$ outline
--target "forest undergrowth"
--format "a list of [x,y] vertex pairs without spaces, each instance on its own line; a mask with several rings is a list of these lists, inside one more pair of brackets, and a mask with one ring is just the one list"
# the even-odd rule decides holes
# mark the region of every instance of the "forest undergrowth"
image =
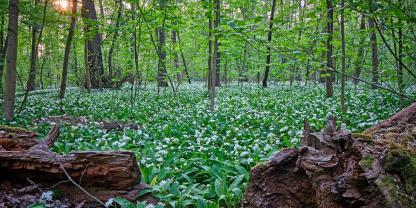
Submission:
[[[36,91],[31,93],[23,110],[11,125],[26,127],[37,131],[44,136],[50,128],[50,123],[34,121],[51,116],[66,115],[76,117],[84,117],[94,122],[74,125],[62,125],[60,137],[52,150],[63,154],[78,150],[130,150],[136,153],[142,175],[142,182],[154,187],[147,191],[160,198],[163,203],[172,207],[236,207],[242,197],[249,178],[249,170],[257,164],[268,160],[272,153],[282,148],[299,145],[304,119],[308,120],[312,128],[316,130],[322,128],[329,114],[335,115],[349,130],[356,132],[367,128],[401,110],[398,97],[382,91],[372,90],[365,86],[350,86],[346,92],[347,113],[341,113],[339,95],[329,99],[325,98],[325,88],[319,85],[289,84],[275,83],[264,89],[257,85],[244,83],[243,87],[234,84],[218,88],[216,112],[209,111],[209,102],[207,89],[201,84],[181,85],[175,97],[169,88],[163,88],[158,96],[155,85],[140,90],[132,101],[131,86],[127,85],[118,90],[96,90],[89,94],[74,88],[69,90],[66,97],[60,100],[56,91]],[[140,130],[129,129],[105,132],[99,125],[99,121],[113,121],[139,124]],[[132,206],[119,198],[118,202],[126,207]],[[414,95],[415,91],[409,88],[405,93]]]

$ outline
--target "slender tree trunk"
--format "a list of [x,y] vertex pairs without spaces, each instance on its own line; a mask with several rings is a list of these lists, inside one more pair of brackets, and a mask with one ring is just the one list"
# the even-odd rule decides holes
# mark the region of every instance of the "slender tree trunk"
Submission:
[[167,7],[166,9],[167,4],[166,0],[160,0],[159,5],[160,10],[164,12],[164,17],[162,26],[157,28],[157,33],[159,42],[158,45],[158,72],[157,77],[158,87],[168,87],[167,78],[166,57],[166,34],[165,30],[166,12]]
[[[355,64],[354,77],[359,78],[360,78],[361,70],[363,62],[364,48],[365,38],[361,33],[366,29],[365,20],[365,15],[363,14],[361,15],[360,28],[360,38],[359,42],[357,58],[355,62]],[[353,82],[355,85],[359,83],[358,79],[353,79]]]
[[182,73],[178,72],[179,66],[179,58],[178,54],[176,50],[177,40],[177,34],[175,30],[172,30],[171,33],[171,41],[173,46],[174,60],[174,67],[176,72],[177,82],[180,83],[181,81],[181,74]]
[[112,40],[108,55],[108,79],[111,83],[111,81],[113,77],[113,62],[112,64],[113,59],[113,55],[115,46],[117,42],[118,32],[119,34],[119,29],[122,13],[122,0],[116,0],[116,4],[117,3],[119,7],[118,9],[116,22],[115,27],[115,31],[114,31]]
[[341,106],[342,112],[346,113],[345,96],[345,76],[344,76],[346,69],[346,56],[345,37],[345,30],[344,25],[345,19],[344,21],[345,16],[344,7],[345,5],[344,0],[341,0],[341,20],[340,24],[341,36],[341,41],[342,59],[342,63],[341,70],[343,74],[341,74]]
[[3,12],[1,15],[0,41],[0,91],[3,96],[3,72],[4,68],[5,60],[7,49],[8,43],[8,39],[7,34],[5,41],[4,38],[5,19],[5,15]]
[[72,3],[72,13],[70,26],[68,35],[66,43],[64,57],[62,74],[61,81],[60,89],[59,98],[62,99],[66,96],[65,95],[67,84],[67,80],[68,66],[70,53],[71,49],[72,39],[73,39],[76,22],[76,17],[77,7],[76,9],[77,0],[73,0]]
[[179,47],[181,55],[182,60],[184,67],[185,73],[187,77],[189,85],[190,83],[191,85],[191,81],[190,76],[188,72],[187,62],[186,62],[184,54],[182,48],[181,41],[179,33],[179,31],[175,32],[177,33],[177,37],[179,45]]
[[[211,93],[211,89],[212,71],[212,67],[213,69],[212,63],[213,65],[212,58],[212,47],[213,43],[212,38],[213,31],[212,33],[213,28],[212,15],[212,11],[213,10],[209,9],[209,13],[208,15],[209,19],[208,24],[208,31],[209,29],[208,36],[208,74],[207,79],[208,89]],[[209,3],[212,4],[212,0],[209,0]]]
[[[402,66],[403,60],[403,40],[402,23],[400,18],[399,17],[398,24],[399,25],[398,32],[399,39],[398,42],[398,54],[399,60],[396,62],[398,62],[397,75],[398,89],[400,94],[403,94],[403,87],[404,89],[403,82],[403,64]],[[400,103],[403,108],[404,106],[404,97],[402,96],[400,96]]]
[[333,75],[332,77],[333,72],[332,71],[334,67],[333,64],[333,56],[332,58],[333,52],[333,47],[332,43],[333,37],[333,0],[326,0],[327,6],[327,32],[328,36],[327,41],[327,61],[326,90],[326,97],[331,98],[329,97],[333,97]]
[[[375,21],[373,17],[370,17],[368,21],[369,22],[370,36],[371,47],[372,61],[372,83],[376,85],[378,84],[379,75],[378,74],[378,67],[379,63],[378,58],[377,39],[375,31]],[[376,88],[373,84],[371,88],[376,89]]]
[[220,53],[219,48],[220,44],[219,40],[220,34],[220,8],[221,0],[215,0],[216,7],[215,10],[214,30],[215,31],[214,40],[214,54],[215,74],[216,72],[215,79],[215,85],[217,86],[221,86],[220,73]]
[[[26,90],[27,92],[32,91],[35,89],[36,76],[36,66],[38,55],[39,44],[40,44],[42,38],[43,28],[45,24],[46,12],[48,1],[49,0],[45,0],[43,11],[43,17],[42,24],[35,24],[32,28],[31,55],[30,63],[29,76],[27,82]],[[39,0],[35,0],[35,7],[39,2]]]
[[276,0],[273,0],[272,7],[271,11],[269,24],[268,39],[268,43],[266,51],[266,63],[264,75],[262,83],[263,88],[266,88],[269,74],[271,58],[271,54],[270,53],[271,49],[270,44],[271,44],[272,36],[273,22],[275,10],[276,4]]
[[7,60],[5,84],[4,101],[4,115],[6,120],[11,121],[14,116],[14,108],[16,96],[15,94],[16,90],[16,60],[17,56],[18,36],[18,28],[19,6],[19,0],[9,0],[9,9],[8,7],[9,12],[8,31],[8,41]]
[[[26,88],[27,91],[33,91],[35,88],[36,71],[37,51],[38,50],[37,47],[38,46],[37,42],[37,33],[39,28],[40,28],[39,24],[35,23],[32,27],[31,46],[31,55],[30,62],[29,75]],[[39,2],[39,0],[35,0],[34,4],[35,6],[36,7]]]

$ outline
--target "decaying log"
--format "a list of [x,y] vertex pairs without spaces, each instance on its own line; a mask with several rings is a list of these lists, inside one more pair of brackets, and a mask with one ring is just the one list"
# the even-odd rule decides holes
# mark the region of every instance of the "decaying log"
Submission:
[[337,208],[346,207],[416,207],[416,103],[383,122],[359,134],[351,134],[345,129],[336,127],[336,119],[329,116],[327,128],[319,132],[310,133],[309,123],[305,122],[304,136],[302,140],[300,149],[292,148],[285,149],[273,155],[268,163],[259,165],[251,170],[251,179],[241,204],[243,208],[304,207],[318,208],[331,207]]
[[0,125],[0,144],[1,148],[0,149],[9,150],[14,150],[19,151],[28,149],[33,146],[37,144],[38,144],[38,140],[36,139],[37,135],[37,133],[26,129],[14,127],[11,127]]
[[[130,151],[93,151],[73,152],[67,155],[58,155],[49,151],[49,148],[59,136],[59,128],[56,124],[44,139],[25,146],[21,145],[16,145],[20,148],[6,148],[0,149],[0,182],[12,180],[18,182],[26,182],[28,179],[45,187],[53,187],[54,190],[59,190],[60,195],[74,202],[84,201],[85,204],[95,206],[97,202],[87,195],[68,179],[71,179],[95,197],[104,202],[110,198],[115,197],[123,197],[133,201],[143,199],[136,199],[137,193],[149,187],[144,184],[140,184],[140,180],[141,174],[137,163],[135,154]],[[33,139],[20,136],[17,144],[23,143],[27,140]],[[144,198],[150,202],[158,202],[155,199],[147,195]]]
[[[75,125],[93,123],[88,118],[84,117],[75,117],[64,115],[60,116],[50,116],[39,120],[35,120],[36,123],[61,124]],[[111,130],[123,131],[125,129],[130,129],[137,130],[141,128],[139,125],[132,123],[118,122],[104,121],[106,120],[99,122],[98,122],[102,129],[106,130],[107,132]]]

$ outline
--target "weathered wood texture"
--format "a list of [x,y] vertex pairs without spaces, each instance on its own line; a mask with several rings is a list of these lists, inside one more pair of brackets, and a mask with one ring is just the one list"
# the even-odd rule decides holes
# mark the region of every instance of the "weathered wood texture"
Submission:
[[[123,197],[134,201],[139,199],[135,198],[140,191],[148,187],[144,184],[140,184],[141,174],[137,163],[135,154],[130,151],[93,151],[73,152],[67,155],[60,155],[50,152],[47,147],[51,146],[59,135],[59,128],[56,124],[51,130],[44,140],[39,141],[35,139],[36,133],[27,131],[22,129],[4,130],[0,135],[6,135],[0,138],[0,147],[5,147],[0,150],[0,182],[10,180],[19,182],[26,182],[29,180],[46,187],[53,187],[53,189],[58,189],[62,196],[75,202],[83,201],[88,205],[94,206],[97,202],[88,196],[72,183],[70,181],[67,174],[79,185],[96,197],[104,202],[110,198],[115,197]],[[157,202],[153,197],[145,196],[146,199],[151,202]]]
[[317,208],[331,207],[335,208],[348,207],[416,207],[416,103],[383,122],[361,133],[351,134],[346,129],[336,128],[335,118],[329,118],[327,128],[319,132],[310,133],[309,125],[305,121],[305,129],[301,149],[291,148],[285,149],[273,155],[268,163],[257,165],[251,172],[251,179],[240,206],[250,208],[306,207]]

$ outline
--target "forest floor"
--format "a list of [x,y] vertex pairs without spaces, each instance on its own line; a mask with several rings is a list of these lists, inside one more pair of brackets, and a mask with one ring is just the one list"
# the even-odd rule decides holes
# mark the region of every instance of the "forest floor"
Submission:
[[[312,129],[321,129],[324,125],[328,114],[333,114],[353,132],[365,129],[392,115],[400,110],[399,98],[381,91],[375,91],[362,86],[356,88],[350,87],[346,93],[347,113],[341,113],[338,93],[334,99],[325,99],[325,89],[318,85],[305,86],[298,84],[291,86],[284,84],[272,84],[268,89],[263,89],[257,85],[244,83],[243,88],[235,85],[218,88],[216,113],[209,112],[209,103],[207,89],[201,84],[183,85],[179,87],[177,95],[173,96],[170,88],[162,89],[159,97],[154,86],[139,91],[132,103],[130,85],[117,90],[99,90],[88,93],[74,89],[69,90],[66,99],[59,100],[56,91],[38,91],[31,93],[23,111],[11,125],[25,127],[36,131],[43,135],[50,129],[51,122],[42,121],[51,116],[60,116],[64,115],[89,121],[66,124],[61,128],[61,134],[53,149],[55,152],[66,153],[76,150],[130,150],[135,152],[142,174],[142,182],[153,186],[152,192],[164,202],[176,207],[198,204],[202,207],[215,207],[219,206],[236,207],[241,199],[249,179],[249,172],[257,163],[267,161],[272,153],[284,147],[290,147],[299,145],[304,119],[308,119]],[[112,130],[108,131],[102,129],[102,121],[120,122],[139,125],[139,129],[127,128],[123,131]]]

